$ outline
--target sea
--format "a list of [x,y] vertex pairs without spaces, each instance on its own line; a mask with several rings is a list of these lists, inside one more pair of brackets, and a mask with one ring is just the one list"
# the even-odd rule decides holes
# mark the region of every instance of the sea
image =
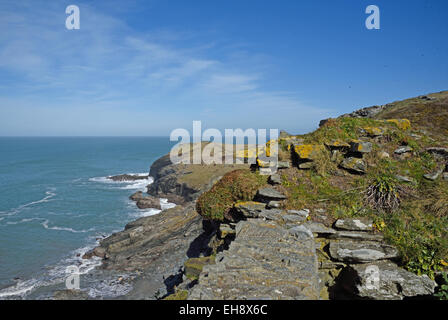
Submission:
[[161,210],[151,209],[139,210],[129,197],[133,192],[146,190],[146,186],[153,181],[151,177],[143,180],[118,182],[111,181],[108,176],[126,174],[148,175],[151,163],[169,152],[174,143],[167,137],[0,137],[0,299],[50,299],[55,289],[64,289],[68,266],[77,266],[80,274],[82,289],[92,298],[113,298],[124,294],[132,288],[117,283],[115,273],[108,279],[93,276],[101,262],[99,258],[87,260],[82,258],[83,254],[96,246],[101,239],[124,228],[127,223],[140,217],[160,214]]

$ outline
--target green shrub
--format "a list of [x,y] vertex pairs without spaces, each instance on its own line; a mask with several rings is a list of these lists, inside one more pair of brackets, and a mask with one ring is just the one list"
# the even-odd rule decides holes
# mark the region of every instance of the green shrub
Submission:
[[447,273],[443,273],[443,281],[444,283],[439,287],[437,293],[434,295],[437,297],[441,300],[448,300],[448,277]]
[[221,178],[209,191],[202,194],[198,199],[196,203],[197,212],[206,219],[221,221],[225,220],[230,210],[237,201],[245,201],[252,200],[259,188],[266,184],[267,176],[262,176],[257,173],[253,173],[247,169],[240,169],[228,173]]

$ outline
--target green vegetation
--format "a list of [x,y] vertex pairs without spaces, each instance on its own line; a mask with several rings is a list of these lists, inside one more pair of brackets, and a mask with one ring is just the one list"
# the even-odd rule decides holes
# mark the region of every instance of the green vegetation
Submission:
[[443,281],[444,283],[439,287],[438,291],[435,296],[439,298],[441,300],[448,300],[448,277],[447,273],[443,273]]
[[259,175],[258,173],[254,173],[247,169],[241,169],[239,170],[235,170],[226,174],[213,186],[211,190],[202,194],[198,199],[196,203],[197,212],[207,219],[221,221],[225,220],[230,210],[237,201],[245,201],[252,200],[259,188],[267,183],[267,176]]
[[[282,188],[288,199],[286,207],[290,209],[304,208],[315,209],[324,209],[332,222],[337,218],[367,216],[374,220],[376,229],[383,232],[386,240],[397,247],[401,254],[401,264],[409,270],[419,274],[426,274],[434,279],[435,273],[447,268],[448,252],[448,183],[444,181],[428,181],[422,177],[441,165],[440,161],[424,150],[429,146],[438,144],[421,132],[426,132],[426,128],[416,127],[413,122],[411,129],[406,121],[388,121],[373,119],[339,118],[330,120],[314,132],[296,138],[302,138],[306,144],[331,146],[341,154],[347,151],[343,146],[344,142],[349,142],[355,138],[372,142],[372,151],[362,156],[367,165],[366,175],[354,175],[338,168],[342,155],[330,161],[329,152],[321,154],[322,159],[315,159],[315,166],[310,170],[299,170],[292,168],[282,171]],[[402,146],[410,146],[413,150],[403,155],[396,155],[393,151]],[[409,181],[398,180],[397,175],[407,177]],[[387,157],[379,157],[380,152],[390,155]],[[395,113],[395,117],[400,118],[400,114]],[[368,133],[376,135],[367,137]],[[340,144],[339,149],[334,141]],[[448,122],[448,115],[444,120]]]
[[168,296],[163,299],[164,300],[186,300],[188,296],[188,291],[186,290],[180,290]]

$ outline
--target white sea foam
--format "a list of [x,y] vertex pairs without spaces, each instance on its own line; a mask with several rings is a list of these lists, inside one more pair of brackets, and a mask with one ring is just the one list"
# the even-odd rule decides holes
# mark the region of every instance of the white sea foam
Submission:
[[176,204],[168,202],[168,199],[164,198],[160,198],[160,201],[161,209],[164,210],[168,209],[173,208],[177,205]]
[[98,266],[100,266],[102,262],[101,258],[97,257],[93,257],[90,259],[81,259],[84,254],[98,245],[98,240],[95,243],[72,251],[67,258],[62,259],[59,263],[49,269],[47,273],[41,277],[29,279],[30,280],[20,280],[12,286],[0,290],[0,299],[11,298],[23,298],[30,294],[36,287],[49,286],[64,282],[67,276],[66,270],[67,266],[74,265],[78,267],[80,276],[88,273]]
[[154,180],[153,179],[152,177],[148,176],[148,173],[128,173],[128,175],[138,176],[143,177],[147,176],[147,179],[133,180],[114,181],[109,178],[112,176],[90,178],[89,181],[93,182],[111,184],[121,186],[118,188],[126,190],[145,190],[147,185],[152,184]]
[[76,230],[72,228],[65,227],[61,227],[55,226],[50,227],[49,224],[50,221],[47,219],[45,219],[45,221],[41,223],[44,228],[49,230],[66,231],[76,233],[83,233],[90,232],[95,230],[95,228],[91,228],[87,230]]
[[41,203],[43,203],[48,202],[53,200],[52,198],[56,196],[56,193],[52,192],[56,189],[52,188],[51,191],[46,191],[45,196],[45,197],[39,200],[30,202],[23,205],[18,206],[17,208],[12,209],[8,211],[1,211],[0,214],[4,216],[11,216],[15,215],[25,208]]

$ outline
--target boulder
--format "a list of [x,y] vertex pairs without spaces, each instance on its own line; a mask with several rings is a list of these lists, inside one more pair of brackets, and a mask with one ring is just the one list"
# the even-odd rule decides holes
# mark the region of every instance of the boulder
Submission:
[[137,201],[137,207],[140,209],[154,208],[155,209],[161,210],[160,199],[157,198],[152,196],[145,196]]
[[443,176],[443,179],[444,181],[448,181],[448,172],[444,172],[442,178]]
[[363,218],[348,218],[344,219],[339,219],[334,223],[335,228],[342,230],[353,231],[373,231],[373,221],[369,219]]
[[291,227],[293,228],[288,229],[288,232],[300,240],[305,240],[310,238],[314,238],[313,233],[306,227],[302,225],[298,225],[300,226]]
[[340,167],[349,171],[352,172],[363,174],[366,172],[366,166],[365,162],[361,159],[353,157],[350,157],[346,158],[341,162]]
[[387,259],[393,259],[398,258],[399,254],[397,248],[377,242],[371,241],[366,241],[336,240],[330,241],[329,250],[331,258],[338,261],[350,263],[361,263]]
[[299,159],[304,160],[314,160],[319,157],[322,150],[323,150],[323,146],[321,145],[314,145],[306,144],[304,145],[296,145],[294,146],[294,150]]
[[350,142],[350,150],[351,152],[360,153],[370,153],[372,150],[372,144],[371,142],[356,140]]
[[234,206],[235,211],[240,214],[247,218],[254,218],[258,217],[259,213],[264,210],[266,209],[266,204],[264,203],[252,201],[240,201],[242,202],[237,202]]
[[341,287],[349,294],[354,294],[357,298],[382,300],[401,300],[405,298],[420,298],[432,296],[436,286],[435,282],[425,275],[419,276],[403,269],[389,261],[379,261],[370,263],[353,265],[349,267],[344,268],[340,275],[339,280]]
[[136,192],[129,197],[131,200],[136,201],[137,201],[143,198],[144,196],[142,191],[138,191]]
[[279,174],[273,174],[269,177],[268,181],[269,183],[274,185],[277,184],[281,184],[281,178]]
[[274,189],[269,187],[265,187],[257,191],[256,198],[266,203],[273,200],[275,201],[280,200],[285,200],[287,197],[285,195]]

